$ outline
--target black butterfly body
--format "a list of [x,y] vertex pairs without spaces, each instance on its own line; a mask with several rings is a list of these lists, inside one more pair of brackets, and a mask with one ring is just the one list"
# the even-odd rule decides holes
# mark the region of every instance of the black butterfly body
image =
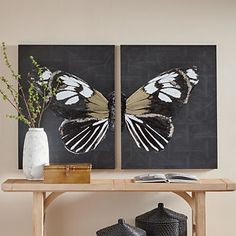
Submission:
[[[183,69],[176,68],[163,73],[157,76],[133,93],[130,97],[126,98],[123,93],[121,97],[121,119],[123,128],[126,126],[138,148],[141,148],[147,151],[163,151],[172,136],[174,131],[174,126],[172,120],[176,113],[182,105],[187,103],[191,92],[193,88],[198,82],[198,76],[196,72],[196,67],[191,68]],[[66,149],[71,152],[76,154],[85,153],[95,149],[102,141],[106,136],[109,129],[114,131],[115,121],[115,92],[111,93],[108,99],[104,97],[101,93],[90,86],[85,81],[74,75],[60,71],[52,72],[46,68],[41,76],[44,81],[48,80],[52,87],[56,85],[56,81],[60,81],[56,95],[50,108],[58,115],[64,118],[64,120],[59,128],[60,135]]]

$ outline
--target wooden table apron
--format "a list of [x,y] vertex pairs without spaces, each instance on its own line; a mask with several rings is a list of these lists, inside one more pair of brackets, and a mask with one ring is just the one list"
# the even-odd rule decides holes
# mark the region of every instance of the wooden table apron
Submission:
[[171,192],[176,194],[187,202],[192,210],[192,231],[194,236],[206,236],[206,192],[236,191],[236,183],[226,179],[210,179],[200,180],[195,183],[135,183],[129,179],[93,179],[90,184],[44,184],[43,181],[32,181],[20,179],[9,179],[2,184],[2,190],[6,192],[33,192],[33,231],[32,236],[41,236],[45,235],[44,229],[45,215],[48,207],[57,197],[66,192]]

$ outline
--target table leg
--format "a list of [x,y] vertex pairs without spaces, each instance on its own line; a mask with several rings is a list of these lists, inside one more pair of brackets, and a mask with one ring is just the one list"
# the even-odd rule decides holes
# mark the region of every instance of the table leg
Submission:
[[196,236],[196,214],[195,199],[195,192],[192,192],[193,206],[191,207],[192,209],[192,236]]
[[196,229],[195,227],[196,232],[196,236],[206,236],[206,195],[205,197],[206,193],[204,192],[196,192],[194,193],[195,209],[195,217]]
[[45,193],[43,192],[33,192],[33,229],[33,236],[44,236],[44,205]]

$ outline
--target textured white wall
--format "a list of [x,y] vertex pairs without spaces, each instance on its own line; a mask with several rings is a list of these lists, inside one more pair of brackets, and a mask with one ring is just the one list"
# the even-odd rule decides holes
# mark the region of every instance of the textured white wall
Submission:
[[[83,0],[53,0],[49,1],[23,0],[19,1],[15,0],[0,0],[0,41],[5,41],[9,46],[9,54],[15,68],[17,68],[17,45],[23,43],[58,44],[148,44],[218,44],[218,93],[219,169],[208,171],[191,171],[201,177],[208,178],[226,178],[236,179],[235,164],[236,166],[235,133],[236,129],[234,122],[236,118],[235,103],[236,72],[235,68],[236,36],[236,2],[232,0],[201,0],[197,1],[187,0],[172,1],[168,0]],[[171,194],[161,193],[110,193],[88,194],[71,193],[63,195],[55,201],[48,211],[46,231],[48,236],[94,236],[96,230],[113,223],[120,217],[124,217],[128,222],[133,224],[135,216],[156,206],[158,202],[163,201],[168,207],[184,213],[190,215],[190,209],[177,197]],[[0,235],[7,236],[31,236],[31,211],[32,197],[30,193],[6,193],[0,192]],[[236,193],[208,193],[207,198],[207,236],[235,235]],[[23,177],[22,172],[17,169],[17,122],[5,118],[5,114],[14,112],[6,103],[0,102],[0,147],[1,151],[0,166],[0,179],[2,183],[6,178]],[[108,177],[116,178],[131,177],[144,171],[122,171],[117,169],[113,171],[98,171],[93,173],[93,177]],[[0,61],[0,73],[6,73],[2,66],[2,61]]]

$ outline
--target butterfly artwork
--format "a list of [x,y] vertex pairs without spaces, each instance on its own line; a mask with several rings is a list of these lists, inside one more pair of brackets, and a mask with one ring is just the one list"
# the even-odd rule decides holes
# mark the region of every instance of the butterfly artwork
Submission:
[[[39,92],[43,81],[48,83],[53,88],[57,88],[49,107],[45,112],[42,119],[42,125],[48,136],[50,156],[50,163],[91,163],[94,169],[151,169],[212,169],[217,168],[217,142],[216,49],[216,45],[119,45],[120,57],[120,77],[115,75],[115,69],[119,70],[115,56],[115,45],[19,45],[19,73],[25,78],[33,68],[28,57],[33,56],[42,67],[42,77],[37,78]],[[22,168],[22,155],[24,136],[28,129],[19,122],[19,168]],[[114,83],[121,84],[120,89],[114,92]],[[27,88],[27,84],[22,80],[23,88]],[[24,102],[19,98],[20,103]],[[117,118],[118,114],[122,116]]]
[[[30,61],[30,56],[34,57],[41,67],[47,66],[50,70],[43,70],[43,78],[53,86],[55,85],[56,81],[51,84],[52,80],[50,80],[51,74],[55,72],[59,69],[81,77],[87,82],[84,83],[91,85],[103,94],[106,95],[114,90],[114,45],[19,45],[19,72],[24,79],[31,75],[38,76],[37,71]],[[106,138],[96,147],[95,151],[81,152],[79,155],[69,151],[64,147],[59,130],[58,129],[66,119],[63,114],[69,117],[73,117],[74,108],[77,106],[76,110],[83,117],[82,113],[84,109],[82,99],[72,106],[63,104],[62,100],[54,104],[56,96],[54,100],[43,115],[41,124],[48,136],[50,164],[91,163],[94,169],[115,169],[115,136],[114,132],[106,132]],[[19,122],[18,126],[19,134],[18,143],[19,150],[18,152],[19,168],[22,168],[22,155],[24,138],[28,128]],[[27,80],[22,79],[22,87],[27,90]],[[38,85],[39,89],[42,82],[39,77]],[[90,92],[89,88],[83,91]],[[84,99],[87,95],[82,93],[81,98],[84,94]],[[20,97],[19,102],[24,104]],[[79,98],[75,96],[74,99]]]
[[217,127],[216,122],[217,118],[216,109],[216,57],[215,46],[207,45],[121,45],[121,91],[126,94],[127,98],[126,103],[126,112],[130,121],[120,135],[121,139],[121,169],[181,169],[214,168],[217,166]]
[[[148,152],[153,151],[158,152],[164,150],[174,133],[174,127],[173,120],[174,116],[181,106],[187,103],[194,87],[198,82],[197,68],[193,66],[189,68],[176,68],[162,73],[153,78],[127,98],[122,94],[121,116],[122,126],[127,128],[137,147]],[[107,132],[114,131],[115,125],[115,94],[113,91],[107,98],[97,90],[91,87],[88,83],[77,76],[66,72],[58,71],[51,72],[48,68],[44,68],[41,78],[38,82],[39,86],[42,81],[47,81],[53,87],[57,86],[57,90],[54,101],[51,108],[56,114],[64,119],[59,128],[60,136],[65,148],[70,152],[74,154],[86,153],[95,150],[102,141],[106,138]]]

